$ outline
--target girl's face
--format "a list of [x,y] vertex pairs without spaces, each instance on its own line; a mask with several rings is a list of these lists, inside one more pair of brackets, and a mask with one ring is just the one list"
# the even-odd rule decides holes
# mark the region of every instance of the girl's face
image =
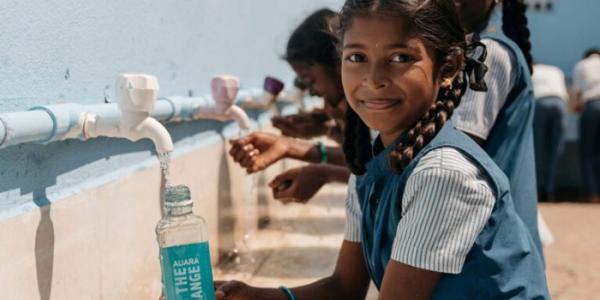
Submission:
[[440,80],[434,74],[433,50],[427,48],[421,39],[409,36],[404,32],[405,26],[401,19],[381,16],[354,17],[343,37],[342,62],[341,72],[344,91],[349,104],[369,127],[379,131],[383,144],[387,146],[424,115],[436,98]]
[[311,64],[292,62],[290,64],[296,74],[307,87],[311,96],[323,97],[324,99],[330,106],[334,107],[338,106],[339,101],[343,100],[343,92],[338,72],[330,69],[318,64]]

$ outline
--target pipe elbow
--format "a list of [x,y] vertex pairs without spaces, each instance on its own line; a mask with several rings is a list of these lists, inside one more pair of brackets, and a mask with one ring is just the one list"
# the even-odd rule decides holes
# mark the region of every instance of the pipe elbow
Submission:
[[148,117],[142,121],[139,125],[132,129],[131,133],[128,138],[134,141],[146,138],[151,140],[154,144],[156,148],[157,153],[165,153],[172,152],[174,148],[173,144],[172,139],[168,131],[164,126],[154,118]]
[[243,130],[249,130],[251,126],[250,124],[250,120],[247,114],[243,109],[236,105],[232,105],[229,109],[228,112],[229,117],[237,122],[240,129]]

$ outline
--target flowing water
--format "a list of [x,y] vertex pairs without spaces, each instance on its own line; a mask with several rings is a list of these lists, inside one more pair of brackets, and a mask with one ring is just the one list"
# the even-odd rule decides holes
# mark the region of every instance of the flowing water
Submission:
[[161,173],[161,177],[163,181],[164,182],[162,187],[163,189],[169,186],[170,186],[169,177],[170,173],[169,172],[169,166],[170,162],[171,152],[168,152],[164,153],[158,153],[158,157],[160,164]]
[[[235,245],[235,249],[231,250],[230,254],[234,259],[235,263],[239,269],[243,269],[252,268],[256,262],[252,248],[252,240],[255,234],[256,221],[253,217],[253,214],[247,214],[241,213],[239,223],[241,225],[242,231],[241,236],[236,238]],[[246,193],[240,208],[242,212],[252,211],[256,208],[259,174],[257,173],[251,175],[251,182]],[[251,132],[251,130],[240,130],[237,138],[242,138],[248,136]]]

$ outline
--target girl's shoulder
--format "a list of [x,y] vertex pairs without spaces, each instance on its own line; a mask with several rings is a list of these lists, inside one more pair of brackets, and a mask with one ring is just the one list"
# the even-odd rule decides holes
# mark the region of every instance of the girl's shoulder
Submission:
[[486,47],[487,52],[487,56],[485,60],[486,65],[491,69],[496,68],[506,69],[510,70],[516,62],[515,54],[511,48],[506,44],[496,39],[492,38],[482,38],[481,41]]
[[453,147],[441,147],[432,150],[425,154],[417,163],[411,175],[409,176],[408,181],[414,180],[422,177],[426,177],[434,179],[439,182],[447,182],[452,184],[469,185],[476,185],[493,193],[494,190],[491,178],[483,167],[471,158],[459,150]]

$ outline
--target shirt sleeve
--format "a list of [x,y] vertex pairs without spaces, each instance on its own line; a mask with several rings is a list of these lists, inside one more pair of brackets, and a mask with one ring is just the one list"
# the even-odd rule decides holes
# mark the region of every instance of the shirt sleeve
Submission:
[[362,215],[359,202],[358,197],[356,190],[356,179],[355,175],[351,175],[348,184],[348,188],[347,197],[345,202],[346,210],[346,216],[345,235],[344,240],[352,242],[361,242],[361,231],[360,227]]
[[499,113],[506,101],[509,93],[513,86],[516,79],[516,72],[512,67],[516,60],[511,52],[507,47],[496,41],[489,39],[483,39],[482,41],[486,46],[488,54],[484,63],[488,66],[488,71],[484,78],[488,87],[488,92],[476,91],[467,88],[463,96],[459,105],[453,114],[452,119],[455,126],[462,131],[486,140],[488,137]]
[[443,273],[457,274],[461,272],[466,256],[474,244],[477,237],[489,219],[495,202],[495,197],[485,175],[471,162],[455,149],[449,150],[435,150],[428,154],[429,158],[424,163],[420,163],[408,179],[402,202],[402,215],[393,244],[391,259],[418,268]]

